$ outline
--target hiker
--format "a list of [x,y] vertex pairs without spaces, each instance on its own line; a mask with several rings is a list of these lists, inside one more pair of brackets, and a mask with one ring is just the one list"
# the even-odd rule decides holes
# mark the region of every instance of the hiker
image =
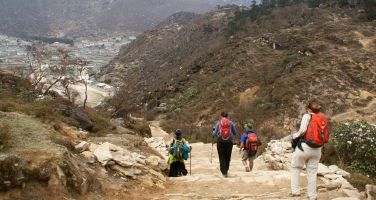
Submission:
[[329,134],[328,129],[328,124],[327,120],[324,115],[320,113],[321,106],[316,102],[312,101],[306,106],[307,113],[303,115],[299,131],[294,134],[292,140],[298,140],[296,147],[293,153],[292,157],[291,182],[291,196],[300,196],[300,184],[299,182],[301,169],[306,165],[308,186],[307,187],[307,194],[309,199],[313,200],[317,199],[316,183],[318,166],[321,156],[322,145],[328,141]]
[[213,137],[217,137],[217,149],[219,158],[220,166],[220,170],[223,176],[226,178],[228,177],[228,172],[230,165],[231,156],[233,145],[232,139],[236,134],[236,130],[234,122],[233,122],[228,119],[228,115],[226,111],[221,113],[221,118],[216,124],[212,133]]
[[191,149],[188,145],[188,143],[182,136],[182,131],[178,128],[174,133],[174,137],[169,144],[170,144],[169,152],[168,161],[167,161],[170,166],[169,175],[169,177],[177,177],[182,175],[186,176],[188,172],[185,167],[184,160],[188,160],[188,155]]
[[253,127],[251,123],[245,123],[244,126],[245,131],[242,135],[240,141],[240,145],[239,154],[240,152],[242,158],[242,162],[245,168],[245,171],[248,172],[252,171],[253,167],[253,162],[256,157],[257,153],[258,146],[262,145],[256,134],[256,131],[253,130]]

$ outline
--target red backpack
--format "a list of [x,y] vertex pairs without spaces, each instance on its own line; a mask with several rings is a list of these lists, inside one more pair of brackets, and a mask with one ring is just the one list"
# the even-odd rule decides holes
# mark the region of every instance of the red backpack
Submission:
[[313,114],[309,123],[305,136],[305,140],[306,144],[310,146],[315,148],[323,146],[323,144],[328,142],[329,138],[328,122],[326,118],[323,114]]
[[226,118],[222,118],[219,125],[219,131],[223,140],[228,140],[230,138],[231,132],[231,122]]
[[254,133],[248,133],[247,135],[247,139],[245,144],[245,148],[252,152],[257,152],[258,144],[258,139],[256,134]]

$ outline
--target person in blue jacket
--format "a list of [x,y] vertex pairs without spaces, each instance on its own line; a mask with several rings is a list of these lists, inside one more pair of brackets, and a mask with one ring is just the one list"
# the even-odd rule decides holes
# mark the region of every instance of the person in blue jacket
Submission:
[[[253,162],[255,158],[256,160],[257,154],[257,147],[261,145],[260,139],[259,141],[256,134],[256,132],[253,128],[252,124],[248,122],[244,124],[244,127],[245,131],[242,135],[240,141],[240,145],[239,154],[240,152],[242,158],[242,162],[245,168],[245,171],[248,172],[252,171],[253,167]],[[248,146],[252,146],[249,136],[250,135],[253,139],[253,148]],[[249,144],[251,145],[246,145]]]

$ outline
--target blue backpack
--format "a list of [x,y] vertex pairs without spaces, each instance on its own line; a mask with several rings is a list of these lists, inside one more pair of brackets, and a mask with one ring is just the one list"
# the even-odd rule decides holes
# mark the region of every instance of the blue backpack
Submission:
[[187,160],[189,156],[188,154],[190,153],[190,148],[186,145],[184,143],[183,139],[179,140],[174,139],[173,141],[172,150],[172,154],[174,157],[174,158],[182,160],[181,159]]

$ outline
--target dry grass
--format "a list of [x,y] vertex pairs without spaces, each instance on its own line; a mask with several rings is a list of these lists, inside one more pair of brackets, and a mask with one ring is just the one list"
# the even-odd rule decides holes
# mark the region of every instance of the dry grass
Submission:
[[[65,99],[60,97],[57,95],[52,93],[42,98],[37,98],[38,92],[29,87],[25,80],[8,75],[0,74],[0,83],[3,83],[0,87],[0,111],[5,112],[14,112],[23,113],[37,118],[45,123],[56,124],[62,123],[79,128],[80,126],[79,121],[64,113],[60,108],[62,107],[71,108],[75,108],[75,106]],[[96,135],[104,135],[112,132],[117,128],[110,121],[110,115],[105,112],[98,112],[92,108],[88,108],[81,111],[89,117],[89,118],[93,123],[93,127],[91,131]]]
[[0,124],[0,139],[1,137],[0,144],[0,150],[1,150],[8,147],[9,146],[9,142],[11,138],[11,129],[9,125],[10,124]]

